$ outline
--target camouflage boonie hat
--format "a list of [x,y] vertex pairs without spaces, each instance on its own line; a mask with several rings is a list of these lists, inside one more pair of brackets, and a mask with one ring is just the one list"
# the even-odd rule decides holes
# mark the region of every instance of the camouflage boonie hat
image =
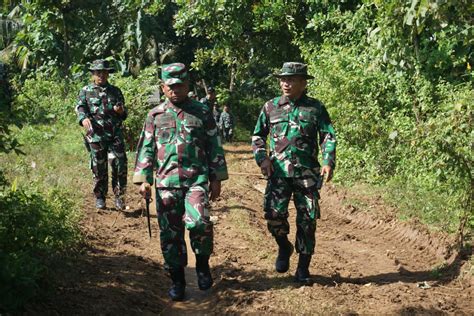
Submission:
[[168,85],[174,85],[172,84],[182,83],[188,79],[188,72],[185,65],[181,63],[174,63],[170,64],[167,64],[162,66],[162,72],[161,77],[163,84]]
[[112,67],[111,68],[109,61],[102,59],[97,59],[99,60],[95,60],[90,64],[89,69],[90,71],[101,70],[106,70],[110,73],[112,73],[116,70]]
[[293,76],[297,75],[302,76],[306,79],[314,79],[314,77],[310,75],[308,75],[307,70],[307,65],[302,63],[296,62],[285,62],[282,67],[279,73],[274,74],[274,76],[280,78],[280,77]]

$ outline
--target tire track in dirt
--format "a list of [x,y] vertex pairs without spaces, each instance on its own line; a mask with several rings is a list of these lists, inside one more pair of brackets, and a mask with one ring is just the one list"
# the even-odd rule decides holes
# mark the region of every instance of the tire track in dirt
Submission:
[[[318,222],[317,251],[310,268],[316,282],[310,287],[300,287],[293,282],[292,277],[297,261],[297,255],[292,255],[290,272],[282,275],[273,272],[273,262],[276,252],[276,246],[271,236],[267,233],[261,208],[262,194],[251,189],[256,186],[264,187],[265,182],[255,177],[241,177],[225,184],[223,199],[220,203],[225,211],[220,218],[224,231],[241,230],[240,234],[225,233],[217,224],[216,233],[218,237],[216,257],[227,263],[219,271],[223,281],[217,289],[215,311],[245,313],[261,312],[328,313],[453,313],[469,314],[473,312],[472,293],[472,281],[458,278],[460,264],[465,261],[460,257],[452,256],[446,261],[450,238],[430,235],[420,227],[413,227],[406,223],[402,223],[384,213],[394,210],[375,209],[373,214],[356,210],[350,205],[343,205],[341,193],[331,185],[323,190],[321,204],[324,217]],[[251,172],[258,173],[247,146],[228,148],[227,156],[231,170],[236,173]],[[290,207],[291,237],[295,229],[294,207]],[[249,227],[237,228],[244,218],[248,221]],[[233,217],[232,212],[244,213]],[[234,245],[228,239],[239,241]],[[381,209],[385,205],[375,205]]]
[[[316,254],[313,258],[310,269],[315,281],[312,286],[300,286],[292,280],[297,261],[296,253],[292,256],[290,272],[282,274],[275,273],[273,268],[277,247],[266,227],[262,209],[262,194],[254,187],[264,187],[265,181],[260,179],[248,144],[226,146],[226,157],[231,173],[255,173],[257,176],[233,176],[223,184],[222,198],[212,205],[211,215],[215,221],[215,251],[211,259],[211,269],[216,283],[211,290],[204,292],[197,290],[193,253],[188,249],[187,296],[184,302],[171,302],[166,295],[170,282],[163,268],[163,260],[159,247],[158,230],[154,208],[152,212],[153,239],[148,238],[146,219],[142,213],[143,205],[132,185],[126,198],[130,209],[120,212],[109,210],[98,213],[92,208],[86,208],[83,223],[87,244],[84,252],[58,272],[59,280],[56,293],[48,302],[30,308],[32,314],[46,311],[51,314],[100,315],[118,314],[125,315],[254,313],[329,314],[474,314],[472,278],[467,277],[461,268],[466,259],[460,255],[448,257],[447,245],[451,239],[441,234],[430,234],[419,225],[414,227],[408,223],[401,223],[394,218],[392,210],[378,201],[370,201],[371,211],[360,210],[349,203],[350,192],[328,185],[323,189],[321,202],[322,219],[318,221]],[[291,239],[294,239],[295,208],[290,206]]]

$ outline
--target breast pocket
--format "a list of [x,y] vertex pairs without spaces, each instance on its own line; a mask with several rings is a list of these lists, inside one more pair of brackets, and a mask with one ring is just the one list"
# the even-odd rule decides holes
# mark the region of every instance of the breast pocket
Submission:
[[198,140],[203,138],[203,121],[197,117],[189,114],[184,115],[183,128],[183,138],[185,139],[186,143],[194,143]]
[[156,136],[156,140],[158,144],[166,144],[171,142],[175,139],[176,131],[176,122],[173,116],[164,114],[166,115],[157,116],[155,119],[155,124],[157,131]]
[[313,111],[309,111],[307,112],[300,112],[298,116],[300,124],[300,132],[302,136],[311,137],[316,137],[317,126],[316,115]]
[[191,115],[185,115],[184,120],[184,127],[185,127],[187,131],[192,131],[198,129],[200,129],[203,125],[203,124],[202,120],[195,116]]
[[277,139],[286,136],[288,132],[288,126],[289,124],[288,115],[286,112],[278,111],[274,111],[274,112],[270,114],[270,131],[273,138]]

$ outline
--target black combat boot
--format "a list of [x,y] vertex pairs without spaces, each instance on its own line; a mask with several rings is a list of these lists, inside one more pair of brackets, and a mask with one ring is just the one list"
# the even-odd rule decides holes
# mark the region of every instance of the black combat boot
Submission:
[[124,200],[123,196],[119,195],[120,196],[115,196],[115,209],[119,211],[124,210],[125,206]]
[[185,276],[184,267],[180,267],[178,268],[170,269],[169,272],[173,283],[168,292],[169,297],[174,301],[181,301],[184,299],[185,293],[186,282],[185,281]]
[[106,207],[106,205],[105,198],[99,197],[97,198],[96,199],[96,208],[99,209],[105,209]]
[[277,259],[276,257],[275,267],[277,272],[282,273],[287,272],[289,268],[289,260],[294,250],[294,248],[290,241],[288,240],[287,236],[279,236],[281,237],[276,237],[276,241],[279,247],[278,254]]
[[196,269],[199,289],[204,291],[205,290],[210,289],[213,284],[213,280],[210,272],[209,261],[209,256],[205,255],[198,255],[197,253],[196,258]]
[[296,281],[303,284],[311,284],[312,281],[310,275],[309,271],[309,267],[312,255],[306,254],[300,254],[299,256],[299,260],[297,269],[295,275],[295,281]]

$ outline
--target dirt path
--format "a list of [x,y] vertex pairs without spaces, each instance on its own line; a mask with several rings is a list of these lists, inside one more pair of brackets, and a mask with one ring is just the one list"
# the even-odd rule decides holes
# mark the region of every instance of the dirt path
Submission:
[[[83,225],[89,247],[61,272],[57,293],[50,302],[35,307],[31,312],[47,312],[53,314],[143,315],[164,314],[279,313],[344,314],[437,314],[452,313],[470,315],[474,314],[472,271],[464,271],[462,265],[471,255],[450,255],[447,246],[452,241],[441,234],[435,236],[426,232],[421,226],[417,228],[394,220],[391,209],[376,200],[367,200],[369,213],[350,204],[350,194],[329,185],[323,189],[321,202],[322,216],[317,229],[317,252],[311,264],[311,271],[315,281],[313,285],[300,287],[292,279],[298,256],[292,255],[290,273],[276,274],[273,267],[277,247],[267,230],[261,209],[264,181],[257,176],[234,175],[224,183],[222,198],[211,206],[215,224],[215,253],[211,258],[212,272],[216,281],[214,287],[206,292],[198,291],[196,282],[194,257],[189,249],[189,265],[186,271],[188,284],[186,301],[177,303],[170,302],[166,295],[170,282],[162,266],[163,260],[159,249],[158,228],[154,211],[152,215],[153,238],[149,240],[140,200],[131,186],[127,198],[130,209],[120,212],[109,210],[98,213],[92,208],[87,209]],[[226,146],[229,168],[232,173],[259,173],[247,145]],[[290,220],[292,231],[290,237],[294,239],[294,206]]]

